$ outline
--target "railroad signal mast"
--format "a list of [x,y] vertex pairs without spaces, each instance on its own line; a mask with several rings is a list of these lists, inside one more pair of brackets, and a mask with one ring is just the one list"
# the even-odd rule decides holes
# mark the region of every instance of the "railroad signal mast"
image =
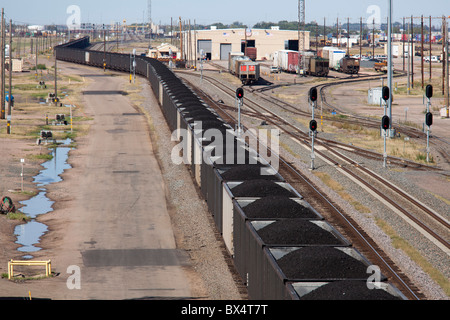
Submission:
[[425,123],[427,127],[427,163],[429,162],[430,146],[429,148],[430,130],[433,123],[433,116],[431,112],[430,111],[431,99],[433,95],[433,89],[432,85],[427,85],[426,89],[427,105],[427,111],[426,116]]
[[243,88],[238,88],[236,91],[236,98],[238,106],[238,129],[237,127],[238,135],[240,136],[242,131],[241,122],[241,107],[243,104],[244,95],[244,91]]
[[390,91],[389,87],[383,87],[382,90],[382,98],[385,102],[385,110],[384,115],[382,119],[382,130],[384,130],[384,146],[383,163],[383,167],[386,168],[387,166],[387,150],[386,139],[391,126],[391,122],[390,118],[386,113],[386,107],[391,98]]
[[310,133],[312,140],[312,144],[311,142],[312,147],[311,160],[311,170],[315,170],[314,162],[315,158],[314,145],[314,141],[317,130],[317,120],[316,122],[314,113],[316,105],[317,99],[317,89],[318,88],[315,87],[311,88],[309,94],[309,99],[311,103],[312,101],[312,119],[310,122]]

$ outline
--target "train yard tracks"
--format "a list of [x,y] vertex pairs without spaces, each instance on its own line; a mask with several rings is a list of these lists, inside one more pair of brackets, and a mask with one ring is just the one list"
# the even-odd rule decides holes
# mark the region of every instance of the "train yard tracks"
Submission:
[[[315,155],[347,177],[403,219],[412,227],[421,234],[446,255],[450,255],[450,249],[448,236],[450,227],[447,219],[374,172],[348,157],[342,151],[349,151],[371,158],[382,159],[382,155],[324,139],[317,139]],[[377,245],[357,224],[354,220],[325,195],[304,175],[291,163],[281,158],[279,172],[293,187],[300,191],[307,201],[316,208],[333,224],[339,226],[357,248],[373,263],[379,266],[383,273],[410,299],[424,299],[423,295],[410,280]],[[251,97],[246,97],[246,106],[242,114],[265,121],[268,124],[278,128],[281,132],[305,148],[305,153],[311,150],[309,132],[304,131],[286,119],[280,116]],[[189,81],[187,76],[198,76],[189,72],[178,72],[190,86],[222,116],[226,122],[234,125],[236,121],[236,108],[214,101],[209,95]],[[203,79],[215,88],[234,99],[235,89],[228,86],[211,77],[203,75]],[[390,158],[389,164],[423,170],[439,170],[435,168],[400,159]],[[275,103],[283,109],[298,115],[311,116],[282,101],[277,101],[264,96],[258,95],[258,97],[271,104]]]

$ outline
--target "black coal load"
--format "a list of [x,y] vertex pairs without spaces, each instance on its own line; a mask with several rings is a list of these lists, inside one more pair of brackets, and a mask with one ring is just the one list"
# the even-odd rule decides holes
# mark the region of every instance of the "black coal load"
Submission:
[[[216,168],[228,168],[241,165],[247,165],[264,166],[257,158],[257,154],[253,153],[242,147],[242,143],[235,140],[235,142],[230,144],[230,143],[223,144],[221,148],[216,147],[211,153],[211,157],[221,157],[213,162]],[[218,146],[215,143],[214,146]]]
[[[221,130],[225,129],[225,130],[230,128],[220,119],[214,118],[208,118],[210,119],[205,119],[201,121],[201,125],[197,126],[204,132],[208,130],[215,129]],[[195,122],[198,122],[198,120],[195,120]]]
[[313,247],[304,247],[289,253],[277,260],[279,266],[288,279],[317,280],[322,280],[326,279],[330,280],[337,279],[341,280],[346,279],[360,279],[362,280],[367,278],[367,266],[363,262],[336,248],[332,247]]
[[260,219],[258,218],[267,219],[292,218],[308,218],[312,219],[317,218],[317,215],[309,208],[302,205],[290,198],[285,196],[269,196],[257,200],[244,207],[243,210],[247,217],[251,219]]
[[190,121],[197,121],[197,119],[198,117],[218,118],[218,116],[216,114],[205,108],[206,109],[199,109],[189,110],[183,111],[183,116],[191,119],[188,120]]
[[[278,181],[279,177],[273,174],[262,174],[265,169],[264,167],[255,166],[249,165],[240,165],[242,166],[237,166],[230,169],[225,172],[220,176],[226,181],[245,181],[259,179],[263,180],[267,180]],[[268,165],[266,168],[269,169]]]
[[399,297],[392,295],[384,290],[380,289],[368,289],[366,281],[346,280],[342,281],[331,282],[320,287],[299,298],[302,300],[368,300],[370,301],[375,300],[401,300]]
[[238,197],[265,197],[273,195],[291,197],[297,197],[297,195],[291,191],[276,183],[274,181],[257,179],[259,180],[255,180],[245,181],[238,185],[231,190],[233,196]]
[[340,245],[343,243],[330,232],[307,220],[297,219],[287,219],[274,222],[257,231],[258,234],[266,245]]

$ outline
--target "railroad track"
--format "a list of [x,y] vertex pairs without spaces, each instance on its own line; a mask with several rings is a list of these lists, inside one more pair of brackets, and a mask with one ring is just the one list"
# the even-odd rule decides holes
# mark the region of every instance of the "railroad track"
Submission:
[[[330,116],[324,115],[323,119],[328,121],[357,124],[363,127],[378,129],[380,128],[380,121],[370,118],[347,113],[336,106],[329,103],[326,98],[326,90],[334,86],[365,81],[379,80],[381,75],[360,75],[356,77],[354,76],[340,79],[338,78],[332,83],[327,83],[316,86],[320,94],[321,102],[326,112],[335,112],[339,113],[339,117],[335,116]],[[299,108],[277,98],[264,94],[265,92],[281,86],[290,85],[294,84],[278,84],[276,85],[266,86],[262,88],[254,89],[250,86],[250,92],[259,94],[260,98],[272,103],[285,110],[297,115],[305,117],[311,117],[310,113],[305,111],[299,110]],[[393,124],[393,128],[399,133],[412,139],[417,139],[421,141],[425,141],[427,136],[426,133],[415,128],[404,125],[397,124]],[[434,150],[440,155],[446,164],[450,164],[450,155],[448,151],[449,142],[432,136],[430,142],[433,146]],[[405,166],[416,166],[415,162],[399,159],[393,161],[400,161],[405,163]],[[375,156],[366,150],[354,148],[357,153],[367,153],[372,158]],[[421,168],[428,170],[441,170],[438,168],[430,166],[420,165]],[[406,74],[402,72],[397,72],[393,77],[401,77]]]
[[[281,109],[296,115],[308,118],[311,118],[311,113],[299,109],[299,108],[277,98],[265,95],[260,93],[260,90],[252,90],[250,86],[249,92],[258,95],[258,98],[263,100],[272,105],[275,105]],[[321,138],[322,143],[327,143],[337,148],[348,151],[363,157],[374,160],[383,161],[383,155],[366,149],[342,143],[329,139]],[[441,171],[440,168],[414,162],[409,160],[388,156],[387,159],[389,165],[394,165],[403,168],[412,168],[416,170],[422,170]],[[362,119],[358,119],[358,124],[365,127],[380,128],[380,123],[376,122],[372,119],[365,121]],[[256,118],[261,119],[269,123],[277,124],[280,120],[277,115],[274,117],[260,114],[259,116],[255,116]],[[333,117],[324,117],[325,120],[341,122],[347,122],[350,120]],[[218,81],[211,77],[203,75],[204,78],[215,83],[216,85],[220,85]],[[229,88],[226,93],[231,94],[232,89]],[[227,108],[237,110],[233,107],[224,107]],[[281,121],[288,123],[287,120],[282,119]],[[249,111],[242,110],[243,114]],[[361,76],[366,78],[371,76]],[[299,130],[297,127],[295,130]]]
[[[319,141],[320,150],[316,151],[317,155],[357,183],[412,225],[446,254],[450,255],[450,247],[447,239],[434,231],[434,226],[438,224],[445,234],[448,235],[449,227],[449,222],[439,214],[428,208],[389,182],[345,156],[328,143]],[[327,216],[335,223],[343,227],[345,231],[367,257],[381,267],[382,271],[411,299],[422,299],[423,295],[419,292],[415,286],[378,247],[357,225],[352,219],[328,199],[325,195],[321,194],[315,186],[288,162],[280,158],[280,172],[294,188],[301,191],[314,206],[327,212]],[[309,135],[285,120],[267,108],[252,100],[247,98],[246,107],[251,109],[253,114],[260,113],[260,119],[266,119],[296,140],[306,148],[310,148]],[[235,123],[236,119],[220,104],[214,101],[204,92],[189,83],[193,88],[221,114],[228,123]],[[210,77],[204,76],[205,80],[220,90],[234,98],[235,90]],[[406,203],[422,211],[420,214],[408,212]],[[423,216],[433,220],[432,228],[422,221]],[[396,198],[395,202],[390,199]],[[320,199],[313,201],[309,199]],[[389,195],[395,194],[395,197]]]

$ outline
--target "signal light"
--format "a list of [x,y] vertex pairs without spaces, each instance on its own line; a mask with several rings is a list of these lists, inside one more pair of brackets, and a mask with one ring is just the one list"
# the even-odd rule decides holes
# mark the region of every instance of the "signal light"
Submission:
[[310,122],[310,130],[313,132],[317,131],[317,121],[313,120]]
[[383,116],[382,121],[382,129],[384,130],[388,130],[390,127],[390,118],[387,116]]
[[390,91],[389,87],[386,87],[386,86],[382,88],[382,97],[384,101],[388,101],[390,98]]
[[433,89],[432,85],[427,85],[426,88],[426,97],[428,98],[432,98],[433,94]]
[[50,131],[41,131],[41,138],[46,139],[51,139],[53,136],[52,132]]
[[244,97],[244,90],[242,88],[238,88],[236,92],[236,97],[239,99],[243,99]]
[[317,97],[318,97],[317,93],[317,89],[318,88],[314,87],[310,89],[310,100],[313,102],[317,101]]
[[432,113],[428,112],[426,115],[426,124],[428,127],[432,126],[433,122],[433,117]]

